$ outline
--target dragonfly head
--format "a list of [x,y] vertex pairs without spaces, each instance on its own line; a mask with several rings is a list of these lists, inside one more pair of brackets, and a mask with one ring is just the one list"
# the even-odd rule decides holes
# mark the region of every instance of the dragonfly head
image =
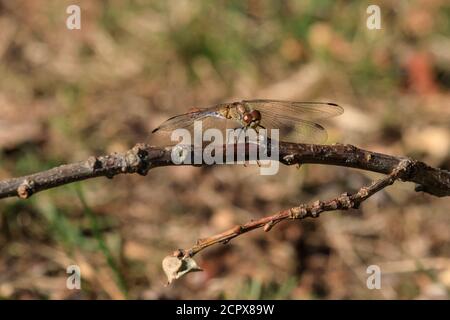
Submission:
[[258,127],[261,119],[261,115],[259,111],[257,110],[253,110],[253,111],[246,113],[243,116],[243,122],[244,122],[246,126],[254,127]]

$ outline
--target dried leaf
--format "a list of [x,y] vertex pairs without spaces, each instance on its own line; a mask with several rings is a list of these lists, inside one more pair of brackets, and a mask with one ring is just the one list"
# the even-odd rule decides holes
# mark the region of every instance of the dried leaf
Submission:
[[178,279],[184,275],[191,272],[203,271],[197,264],[193,258],[182,258],[171,256],[166,256],[162,262],[162,267],[168,279],[168,284],[170,284],[174,279]]

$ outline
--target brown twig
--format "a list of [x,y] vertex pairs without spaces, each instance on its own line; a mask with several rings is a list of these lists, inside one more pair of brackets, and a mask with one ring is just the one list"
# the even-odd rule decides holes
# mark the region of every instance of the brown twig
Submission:
[[[175,147],[157,147],[144,144],[138,144],[126,152],[96,157],[91,157],[87,160],[57,167],[27,176],[0,181],[0,198],[15,196],[25,199],[37,192],[70,183],[101,176],[111,178],[118,174],[129,173],[137,173],[145,176],[151,168],[176,165],[172,160],[172,153]],[[377,153],[357,148],[351,145],[323,145],[299,144],[280,142],[278,161],[286,165],[310,163],[332,165],[356,168],[364,170],[387,174],[394,170],[404,158]],[[450,195],[450,172],[445,170],[431,167],[422,162],[411,160],[411,169],[407,175],[401,179],[419,184],[416,189],[440,197]],[[249,155],[250,144],[234,145],[234,154],[237,155],[240,147],[244,147],[246,159],[255,161]],[[195,148],[191,146],[185,146],[184,149],[191,158],[198,152],[202,152],[202,148]],[[229,145],[216,147],[215,151],[223,153],[225,159]],[[208,165],[203,162],[195,165]],[[265,158],[259,156],[260,160]]]
[[174,252],[173,256],[179,258],[190,258],[207,247],[220,243],[228,243],[231,239],[258,228],[264,228],[265,233],[270,231],[274,225],[282,221],[292,219],[304,219],[309,217],[316,218],[323,212],[327,211],[342,210],[346,210],[354,208],[358,208],[360,204],[374,194],[388,186],[393,184],[396,180],[408,177],[414,169],[414,162],[410,160],[406,159],[401,161],[397,167],[392,172],[392,173],[381,179],[373,182],[368,186],[361,187],[358,192],[350,195],[345,193],[333,199],[326,201],[317,201],[308,205],[302,205],[281,211],[273,215],[248,222],[242,225],[238,225],[219,234],[207,238],[199,239],[195,245],[188,249],[179,249]]

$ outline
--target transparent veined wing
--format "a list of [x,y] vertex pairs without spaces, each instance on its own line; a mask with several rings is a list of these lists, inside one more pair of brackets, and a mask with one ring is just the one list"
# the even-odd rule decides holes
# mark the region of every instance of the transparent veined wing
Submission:
[[[267,129],[279,129],[279,140],[282,141],[300,143],[308,143],[317,144],[324,143],[327,139],[328,136],[326,130],[320,125],[310,121],[299,119],[291,119],[293,118],[278,115],[276,116],[261,111],[261,125]],[[268,132],[269,136],[270,138],[270,132]]]
[[190,112],[172,117],[163,122],[163,123],[152,131],[152,133],[159,131],[170,131],[181,128],[187,128],[192,127],[195,121],[203,120],[210,117],[219,118],[223,119],[223,118],[218,111],[218,106],[215,107],[207,108],[196,111]]
[[258,110],[261,114],[261,125],[271,129],[280,129],[280,135],[279,139],[283,141],[310,143],[324,143],[327,139],[327,132],[322,126],[314,122],[314,120],[325,119],[339,115],[343,113],[343,108],[336,104],[323,102],[296,102],[276,100],[263,100],[244,100],[243,102],[247,109],[252,110]]
[[293,119],[306,120],[316,120],[325,119],[339,115],[344,112],[343,108],[337,104],[324,102],[296,102],[276,100],[261,100],[245,100],[241,102],[245,104],[244,105],[252,110],[258,110],[272,116],[272,118],[279,116],[288,116]]

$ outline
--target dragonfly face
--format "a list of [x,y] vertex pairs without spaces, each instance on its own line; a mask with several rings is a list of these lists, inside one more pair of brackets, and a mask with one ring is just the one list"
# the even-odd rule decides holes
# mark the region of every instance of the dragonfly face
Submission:
[[249,107],[240,102],[236,102],[224,107],[228,109],[225,115],[225,118],[236,121],[243,127],[248,128],[252,128],[257,129],[260,125],[262,117],[261,113],[257,110]]
[[253,110],[253,111],[245,113],[242,119],[245,125],[245,126],[257,129],[260,125],[261,119],[261,113],[257,110]]

